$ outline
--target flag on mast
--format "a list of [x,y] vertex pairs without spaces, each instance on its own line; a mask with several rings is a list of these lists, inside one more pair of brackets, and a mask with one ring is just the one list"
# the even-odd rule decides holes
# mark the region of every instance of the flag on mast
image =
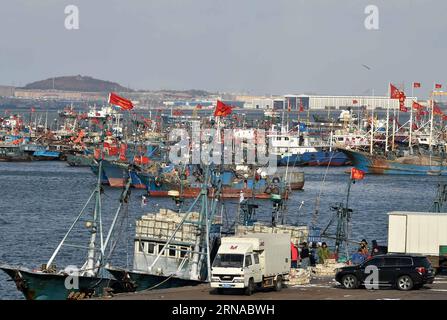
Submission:
[[397,87],[390,83],[390,98],[393,99],[399,99],[399,110],[402,112],[408,112],[408,110],[405,105],[406,96],[404,92],[398,89]]
[[230,115],[232,112],[232,107],[228,105],[225,104],[219,100],[217,102],[216,108],[214,112],[214,116],[223,117]]
[[351,179],[354,180],[362,180],[364,178],[365,174],[365,172],[359,169],[353,168],[351,170]]
[[132,102],[129,100],[122,97],[121,97],[115,93],[111,92],[108,97],[108,103],[114,105],[121,107],[122,110],[129,110],[133,109],[134,106]]

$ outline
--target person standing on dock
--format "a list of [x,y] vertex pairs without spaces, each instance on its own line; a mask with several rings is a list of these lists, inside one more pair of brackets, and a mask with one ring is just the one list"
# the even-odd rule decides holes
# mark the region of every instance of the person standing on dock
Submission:
[[315,266],[318,261],[317,248],[317,243],[315,242],[311,242],[310,245],[310,264],[311,266]]
[[380,254],[380,248],[377,242],[377,240],[373,240],[372,242],[372,246],[371,255],[372,256]]
[[318,253],[319,262],[320,264],[324,264],[325,260],[326,260],[329,258],[330,254],[329,248],[327,246],[326,242],[323,242],[320,248],[318,248],[317,255]]
[[301,254],[301,268],[306,269],[309,267],[310,261],[310,252],[306,241],[302,243]]
[[369,255],[369,250],[367,241],[365,239],[361,239],[363,240],[360,243],[360,249],[363,255],[366,257]]
[[291,268],[292,268],[296,269],[298,266],[298,260],[299,256],[298,249],[291,241]]

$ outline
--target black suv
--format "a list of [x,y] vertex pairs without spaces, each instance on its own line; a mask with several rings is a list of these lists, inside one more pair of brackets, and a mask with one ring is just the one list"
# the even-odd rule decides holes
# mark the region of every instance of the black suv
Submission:
[[377,255],[359,265],[348,266],[337,269],[335,278],[337,282],[341,283],[344,288],[354,289],[363,284],[366,288],[391,287],[396,287],[400,290],[408,290],[421,288],[425,284],[429,284],[433,283],[435,273],[430,262],[426,257],[417,255],[386,254],[388,255]]

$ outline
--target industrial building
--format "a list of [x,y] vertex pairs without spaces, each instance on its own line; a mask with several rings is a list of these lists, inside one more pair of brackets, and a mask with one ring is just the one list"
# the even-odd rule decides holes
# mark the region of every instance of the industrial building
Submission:
[[[360,107],[372,110],[379,109],[399,109],[399,99],[391,99],[386,96],[330,96],[308,95],[293,95],[289,94],[282,97],[274,99],[273,104],[275,110],[299,110],[301,105],[304,110],[327,110],[329,109],[334,110],[345,109],[349,107],[354,108]],[[413,100],[417,101],[417,98],[413,97],[406,97],[405,106],[410,110]]]

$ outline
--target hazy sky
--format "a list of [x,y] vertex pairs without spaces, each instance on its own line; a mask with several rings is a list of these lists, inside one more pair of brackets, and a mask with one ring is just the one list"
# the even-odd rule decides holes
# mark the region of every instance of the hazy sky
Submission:
[[[447,87],[447,41],[445,37],[447,29],[447,1],[435,0],[286,0],[48,0],[0,0],[0,85],[20,85],[54,76],[81,74],[118,82],[123,85],[138,89],[200,89],[275,94],[298,93],[343,94],[368,94],[374,89],[376,94],[385,94],[388,81],[405,84],[408,89],[412,81],[421,81],[424,89],[417,92],[424,96],[436,81]],[[70,4],[78,5],[80,25],[79,30],[66,30],[64,8]],[[364,25],[365,7],[371,3],[379,8],[379,30],[367,30]]]

